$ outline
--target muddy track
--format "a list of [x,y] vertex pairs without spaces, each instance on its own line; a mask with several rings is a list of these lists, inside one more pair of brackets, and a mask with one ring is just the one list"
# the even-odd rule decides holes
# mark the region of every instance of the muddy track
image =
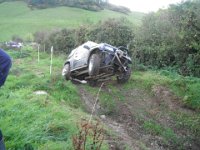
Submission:
[[[170,112],[186,112],[192,114],[193,112],[189,110],[182,107],[179,102],[177,97],[172,94],[173,93],[164,87],[158,86],[152,87],[153,96],[149,93],[143,90],[138,88],[130,89],[128,91],[123,89],[123,85],[121,86],[111,83],[119,89],[123,95],[125,99],[124,101],[115,100],[116,104],[116,110],[114,114],[108,115],[104,115],[105,111],[99,103],[97,104],[95,114],[105,125],[109,130],[113,132],[114,136],[107,136],[107,141],[109,144],[111,150],[123,150],[127,147],[132,150],[149,149],[155,150],[168,149],[176,149],[177,147],[170,143],[166,144],[161,136],[158,136],[145,131],[143,125],[146,120],[154,120],[160,124],[164,127],[168,128],[169,127],[173,129],[179,136],[183,136],[187,137],[189,133],[180,129],[176,129],[175,122],[170,116]],[[84,85],[78,85],[79,92],[82,99],[85,105],[86,110],[90,113],[92,110],[96,97],[84,88]],[[183,149],[198,149],[199,145],[198,142],[190,143],[186,143],[183,147]],[[112,91],[106,83],[103,87],[101,92],[104,92],[108,94],[112,94]]]
[[[98,103],[96,106],[95,115],[98,116],[101,121],[102,122],[110,129],[114,132],[115,135],[118,135],[114,138],[108,136],[107,139],[106,139],[110,146],[110,149],[113,150],[117,149],[121,149],[125,148],[122,146],[127,145],[132,148],[139,149],[135,147],[137,147],[137,143],[135,140],[134,142],[131,136],[130,137],[126,129],[126,126],[122,123],[120,123],[116,121],[111,117],[103,115],[98,115],[101,111],[101,107]],[[92,112],[92,110],[96,97],[91,94],[82,87],[80,86],[79,88],[82,99],[84,102],[86,110],[90,113]]]

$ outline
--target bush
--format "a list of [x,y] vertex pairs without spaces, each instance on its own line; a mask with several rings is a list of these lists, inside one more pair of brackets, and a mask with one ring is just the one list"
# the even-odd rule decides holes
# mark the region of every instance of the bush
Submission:
[[103,42],[108,43],[112,45],[119,46],[126,46],[129,44],[130,44],[134,37],[133,25],[127,20],[125,18],[115,19],[110,18],[104,22],[101,23],[101,22],[97,25],[94,26],[90,31],[88,37],[88,39],[98,42]]
[[103,5],[102,7],[103,2],[101,0],[97,1],[91,0],[62,0],[63,1],[57,0],[42,1],[40,0],[28,0],[27,2],[28,4],[31,8],[34,7],[41,9],[47,8],[50,7],[64,6],[75,7],[85,9],[87,10],[98,11],[103,9]]
[[70,29],[63,29],[59,31],[56,31],[50,34],[48,39],[45,42],[46,45],[49,50],[52,45],[54,47],[54,51],[57,53],[63,52],[68,53],[74,48],[75,44],[75,31]]
[[132,25],[130,22],[123,18],[119,19],[109,19],[104,22],[100,22],[97,24],[93,26],[88,27],[86,26],[82,26],[76,29],[65,29],[49,32],[42,31],[34,34],[35,40],[37,42],[41,44],[45,44],[47,49],[48,49],[52,46],[54,47],[54,51],[58,53],[68,53],[73,49],[78,46],[89,40],[94,41],[99,43],[103,42],[108,43],[115,46],[125,46],[129,45],[132,41],[134,37],[134,33],[132,29]]
[[34,33],[33,37],[34,35],[34,41],[40,44],[43,44],[46,40],[48,37],[50,33],[47,31],[39,31],[35,33]]
[[108,5],[107,3],[105,7],[108,9],[113,10],[111,11],[116,11],[122,13],[127,14],[131,12],[129,8],[122,6],[118,6],[108,3]]
[[150,13],[146,15],[143,19],[142,25],[139,29],[136,35],[136,41],[135,46],[137,50],[137,58],[139,62],[145,65],[151,65],[156,67],[160,69],[161,68],[171,67],[176,68],[179,73],[185,76],[189,75],[192,76],[200,77],[200,47],[199,43],[200,39],[200,29],[199,31],[200,23],[199,19],[200,7],[200,1],[187,1],[177,5],[172,5],[167,9],[159,11],[155,13]]
[[13,35],[12,37],[12,41],[14,41],[18,43],[20,42],[21,44],[23,41],[23,40],[20,36],[16,35]]

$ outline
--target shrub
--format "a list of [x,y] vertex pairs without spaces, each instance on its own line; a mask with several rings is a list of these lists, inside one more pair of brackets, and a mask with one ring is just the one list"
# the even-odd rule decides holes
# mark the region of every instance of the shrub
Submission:
[[134,36],[134,32],[132,28],[133,26],[129,21],[124,18],[116,19],[114,19],[111,18],[107,20],[101,23],[101,22],[97,25],[93,26],[93,27],[90,31],[88,37],[88,39],[90,39],[97,42],[104,42],[108,43],[112,45],[119,46],[127,46],[133,40]]
[[19,44],[19,42],[23,42],[23,40],[20,36],[16,35],[13,35],[12,37],[12,41],[18,42]]
[[172,5],[167,9],[159,11],[155,13],[150,13],[146,15],[143,19],[142,25],[139,29],[136,35],[136,41],[135,46],[137,50],[137,58],[141,64],[150,65],[155,66],[160,69],[161,68],[171,67],[176,68],[179,73],[185,76],[189,75],[192,76],[200,77],[200,47],[199,43],[200,39],[199,37],[200,32],[199,27],[200,23],[199,19],[200,7],[200,1],[185,1],[178,5]]
[[122,13],[127,14],[131,12],[129,8],[122,6],[118,6],[108,3],[105,5],[106,8],[112,10],[112,11],[116,11]]
[[103,42],[108,43],[115,46],[125,46],[129,45],[132,41],[134,37],[134,32],[132,29],[132,25],[130,22],[123,18],[119,19],[109,19],[104,22],[99,22],[99,23],[92,26],[86,27],[88,26],[80,26],[79,28],[75,29],[65,29],[48,32],[42,31],[34,33],[35,41],[41,44],[45,44],[47,49],[50,49],[51,46],[53,46],[56,53],[65,52],[63,53],[68,53],[73,49],[78,46],[89,40],[94,41],[99,43]]

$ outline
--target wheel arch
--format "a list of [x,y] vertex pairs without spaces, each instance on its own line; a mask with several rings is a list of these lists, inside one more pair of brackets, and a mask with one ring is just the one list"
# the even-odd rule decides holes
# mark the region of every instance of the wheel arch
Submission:
[[71,67],[72,63],[68,60],[64,63],[63,67],[64,66],[67,64],[69,64],[70,70],[72,69],[72,65]]
[[70,61],[66,61],[64,64],[64,65],[69,64],[70,64]]
[[99,53],[100,48],[99,50],[99,48],[95,48],[91,50],[88,57],[87,63],[89,64],[89,62],[91,55],[95,53]]

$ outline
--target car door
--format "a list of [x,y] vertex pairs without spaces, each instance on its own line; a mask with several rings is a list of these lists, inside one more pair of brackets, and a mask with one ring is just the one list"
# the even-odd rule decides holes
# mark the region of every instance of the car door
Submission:
[[87,63],[89,52],[90,51],[82,46],[79,46],[76,50],[74,54],[74,56],[73,69],[81,68],[86,66],[87,64]]

